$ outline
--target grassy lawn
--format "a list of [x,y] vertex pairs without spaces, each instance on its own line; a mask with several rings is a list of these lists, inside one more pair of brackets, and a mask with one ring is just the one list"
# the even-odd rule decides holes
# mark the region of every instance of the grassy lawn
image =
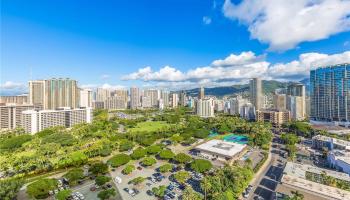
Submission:
[[163,128],[168,128],[169,126],[170,125],[165,122],[161,121],[148,121],[144,122],[141,122],[136,125],[136,127],[132,128],[129,129],[130,132],[151,132],[159,130]]

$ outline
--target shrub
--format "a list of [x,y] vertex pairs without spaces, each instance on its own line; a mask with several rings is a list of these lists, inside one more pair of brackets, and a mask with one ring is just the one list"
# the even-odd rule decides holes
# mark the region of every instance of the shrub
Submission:
[[159,167],[159,171],[163,173],[168,172],[174,167],[170,164],[165,164]]
[[128,163],[130,160],[131,159],[129,155],[125,154],[119,154],[112,157],[112,158],[108,160],[108,163],[113,167],[118,167]]
[[158,154],[162,149],[160,145],[153,145],[146,148],[148,154]]
[[183,184],[190,178],[190,174],[186,171],[181,171],[177,172],[175,175],[174,173],[174,179],[175,177],[176,181],[182,184]]
[[127,165],[122,171],[122,173],[126,175],[130,174],[134,169],[135,171],[135,166],[133,165]]
[[138,185],[146,180],[146,178],[142,177],[137,177],[129,181],[129,185],[130,184]]
[[167,187],[163,185],[158,187],[154,187],[153,186],[152,191],[154,194],[156,196],[161,198],[162,197],[165,195],[166,188]]
[[136,149],[135,149],[131,155],[130,155],[133,160],[137,160],[141,158],[145,157],[146,153],[147,153],[146,149],[140,147]]
[[179,163],[185,164],[186,163],[190,162],[192,160],[191,156],[188,155],[184,153],[180,153],[176,155],[174,159],[176,161]]
[[151,166],[155,164],[156,162],[156,160],[155,159],[150,157],[147,157],[145,158],[141,161],[141,164],[144,166]]
[[166,160],[174,158],[175,154],[170,150],[163,150],[159,153],[159,157],[162,159],[168,159]]

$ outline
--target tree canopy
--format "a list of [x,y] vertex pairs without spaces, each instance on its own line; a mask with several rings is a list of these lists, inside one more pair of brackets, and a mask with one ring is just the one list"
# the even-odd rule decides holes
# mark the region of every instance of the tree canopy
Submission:
[[191,156],[188,155],[184,153],[180,153],[176,155],[174,159],[176,161],[179,163],[184,164],[188,163],[192,160]]
[[118,154],[112,157],[112,158],[108,160],[108,163],[113,167],[118,167],[128,163],[131,159],[129,155],[125,154]]
[[212,167],[212,163],[210,161],[202,159],[195,159],[190,165],[191,169],[195,170],[196,172],[203,173],[209,171]]
[[27,192],[29,195],[30,196],[39,199],[44,199],[48,197],[49,196],[49,192],[50,190],[54,190],[57,186],[57,180],[53,179],[43,178],[44,179],[40,179],[32,183],[27,186]]
[[168,159],[166,160],[174,158],[175,154],[170,150],[166,149],[167,150],[163,150],[159,153],[159,157],[162,159]]
[[141,162],[141,164],[144,166],[152,166],[153,165],[157,162],[154,158],[150,157],[148,157],[144,158]]
[[72,186],[77,184],[77,181],[83,178],[84,178],[83,170],[79,168],[74,168],[76,169],[72,169],[65,174],[64,177],[68,179],[69,180],[69,184]]

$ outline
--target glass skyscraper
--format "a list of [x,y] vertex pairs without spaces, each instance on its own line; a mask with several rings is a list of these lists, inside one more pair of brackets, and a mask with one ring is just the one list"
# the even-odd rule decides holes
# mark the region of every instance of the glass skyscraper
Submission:
[[322,67],[310,71],[310,99],[311,109],[310,118],[314,120],[325,121],[331,121],[350,122],[350,64],[340,64],[338,65]]

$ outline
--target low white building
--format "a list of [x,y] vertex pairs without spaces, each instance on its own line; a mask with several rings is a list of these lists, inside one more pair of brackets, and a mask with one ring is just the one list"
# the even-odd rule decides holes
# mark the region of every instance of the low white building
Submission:
[[348,147],[348,150],[334,150],[329,152],[327,158],[328,161],[330,166],[331,167],[348,174],[350,175],[350,147]]
[[241,153],[246,147],[246,145],[231,142],[227,142],[220,140],[211,140],[206,142],[195,147],[196,150],[204,157],[208,159],[212,159],[214,158],[220,161],[229,161],[236,158],[240,157]]
[[77,109],[63,108],[64,109],[52,110],[42,110],[38,111],[34,110],[27,110],[22,112],[21,126],[25,131],[29,133],[34,134],[47,128],[58,126],[62,126],[67,128],[71,127],[76,124],[83,123],[92,123],[92,108],[81,108]]

